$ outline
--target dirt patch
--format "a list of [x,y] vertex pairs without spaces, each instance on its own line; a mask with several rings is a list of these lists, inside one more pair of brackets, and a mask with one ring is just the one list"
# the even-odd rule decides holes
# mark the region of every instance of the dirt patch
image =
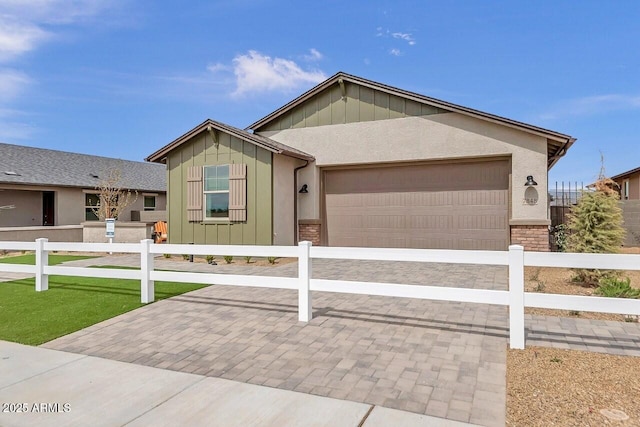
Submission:
[[[605,425],[640,426],[640,358],[611,355],[573,350],[533,347],[522,350],[508,350],[507,359],[507,426],[601,426]],[[621,415],[619,411],[629,417],[627,421],[618,421],[608,417]]]
[[[524,350],[508,350],[507,359],[507,426],[601,426],[605,425],[640,426],[640,358],[581,351],[534,347],[528,347]],[[572,274],[571,269],[526,267],[525,272],[525,291],[575,295],[593,295],[595,289],[581,286],[571,281]],[[600,320],[629,321],[625,316],[614,314],[526,308],[525,313],[561,317],[575,317]],[[622,271],[621,277],[630,279],[633,287],[640,288],[640,271]],[[624,253],[640,253],[640,248],[625,248]]]
[[[584,287],[571,281],[573,274],[570,269],[562,268],[532,267],[525,267],[525,292],[539,292],[555,294],[576,295],[584,295],[588,296],[594,294],[595,288],[589,287]],[[535,315],[541,315],[561,317],[575,317],[587,319],[621,321],[638,320],[636,319],[630,319],[622,315],[605,313],[579,312],[564,310],[557,310],[534,308],[526,308],[524,313]],[[640,289],[640,270],[620,271],[620,278],[629,278],[631,282],[631,286]],[[640,253],[640,248],[624,248],[622,253],[635,254]]]

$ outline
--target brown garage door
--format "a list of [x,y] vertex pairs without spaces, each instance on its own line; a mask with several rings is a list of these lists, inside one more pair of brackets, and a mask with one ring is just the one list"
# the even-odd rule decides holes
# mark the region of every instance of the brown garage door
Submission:
[[509,165],[508,159],[469,163],[451,163],[338,170],[327,170],[324,174],[325,203],[328,246],[336,246],[505,250],[508,245],[508,187]]

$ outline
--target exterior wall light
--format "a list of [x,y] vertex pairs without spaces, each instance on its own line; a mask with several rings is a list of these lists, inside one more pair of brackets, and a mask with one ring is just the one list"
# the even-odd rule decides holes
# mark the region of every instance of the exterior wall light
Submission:
[[530,175],[526,177],[527,181],[524,185],[527,187],[533,186],[537,186],[538,185],[536,181],[535,182],[532,175]]
[[307,184],[303,184],[300,190],[299,189],[299,193],[304,193],[302,194],[308,193],[308,186]]

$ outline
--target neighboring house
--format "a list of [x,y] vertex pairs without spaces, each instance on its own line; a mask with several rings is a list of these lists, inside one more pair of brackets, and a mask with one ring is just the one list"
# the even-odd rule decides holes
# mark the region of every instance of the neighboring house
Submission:
[[120,187],[137,192],[137,199],[125,209],[117,220],[124,222],[132,221],[132,212],[139,219],[139,211],[166,210],[166,171],[164,167],[149,162],[138,162],[45,149],[0,143],[0,206],[13,205],[14,209],[5,209],[0,212],[0,227],[45,227],[79,225],[86,221],[98,221],[91,207],[96,205],[98,199],[96,186],[107,177],[110,170],[119,170],[121,174]]
[[417,94],[340,72],[272,113],[249,126],[251,133],[208,120],[145,159],[168,164],[169,242],[174,243],[264,244],[291,245],[302,239],[329,246],[352,246],[505,250],[510,243],[523,244],[527,249],[548,250],[548,199],[547,172],[576,140],[570,136]]
[[624,225],[626,235],[624,245],[636,247],[640,246],[640,167],[639,167],[611,177],[612,180],[616,182],[620,194]]
[[640,167],[639,167],[611,177],[616,183],[620,192],[621,200],[640,200]]

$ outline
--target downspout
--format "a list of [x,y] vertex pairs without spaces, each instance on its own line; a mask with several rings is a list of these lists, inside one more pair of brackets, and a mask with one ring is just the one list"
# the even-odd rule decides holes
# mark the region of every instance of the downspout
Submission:
[[309,164],[309,160],[305,160],[305,164],[301,166],[294,168],[294,244],[297,245],[298,243],[298,211],[298,179],[297,172],[301,169],[307,167]]

